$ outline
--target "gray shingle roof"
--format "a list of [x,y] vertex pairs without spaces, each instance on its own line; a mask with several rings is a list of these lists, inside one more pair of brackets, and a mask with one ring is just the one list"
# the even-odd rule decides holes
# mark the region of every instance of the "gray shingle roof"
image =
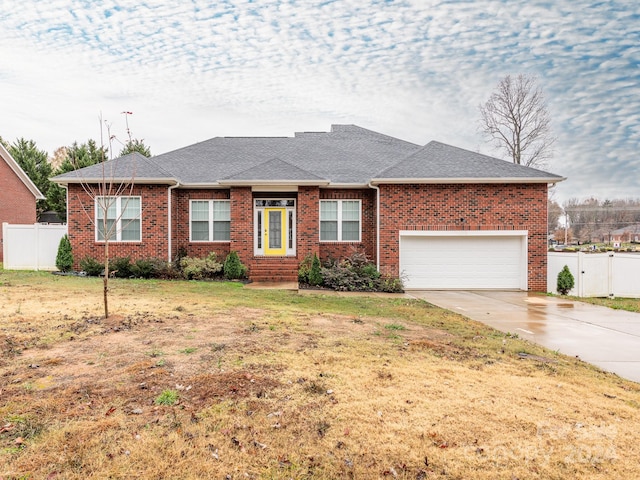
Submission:
[[151,183],[171,183],[170,180],[174,177],[155,162],[153,158],[148,158],[138,152],[134,152],[124,156],[78,170],[65,173],[53,178],[60,183],[72,183],[109,180],[128,181],[133,178],[137,181]]
[[249,183],[268,180],[272,182],[293,183],[305,182],[320,183],[329,183],[329,180],[320,178],[312,173],[302,169],[282,160],[275,158],[262,163],[243,171],[223,178],[218,181],[221,183],[232,183],[244,182]]
[[441,181],[447,179],[453,181],[479,180],[498,181],[525,179],[532,181],[538,180],[551,182],[562,180],[562,177],[540,170],[516,164],[435,141],[432,141],[422,148],[405,159],[375,175],[375,181],[381,183],[386,180],[393,181],[404,181],[408,179],[413,179],[421,181]]
[[[251,182],[269,184],[278,182],[303,184],[366,185],[373,180],[386,179],[402,182],[431,179],[456,181],[462,179],[520,179],[524,181],[560,181],[562,177],[432,141],[424,147],[352,125],[333,125],[330,132],[301,132],[292,137],[217,137],[148,159],[136,153],[106,163],[118,178],[130,178],[134,174],[136,182],[179,183],[186,186],[247,184]],[[82,170],[58,176],[54,179],[61,183],[102,178],[102,166],[92,166]]]

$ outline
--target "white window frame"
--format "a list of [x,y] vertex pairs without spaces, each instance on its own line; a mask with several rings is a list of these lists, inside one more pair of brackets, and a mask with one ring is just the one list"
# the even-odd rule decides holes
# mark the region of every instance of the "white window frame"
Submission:
[[[356,243],[362,241],[362,199],[320,199],[319,216],[319,230],[320,242],[335,243],[337,242],[342,243]],[[322,239],[322,208],[321,206],[323,202],[337,202],[337,239],[333,240],[328,240]],[[343,202],[356,202],[358,205],[358,239],[352,239],[344,240],[342,228],[343,226]]]
[[[126,243],[141,243],[142,239],[142,203],[141,196],[131,195],[123,196],[99,196],[95,197],[94,202],[95,234],[95,241],[99,243],[105,243],[105,239],[100,237],[100,228],[103,224],[103,219],[99,218],[99,215],[105,213],[104,208],[98,206],[98,202],[102,199],[106,198],[111,199],[115,202],[116,215],[114,219],[116,223],[115,231],[113,231],[109,242]],[[122,237],[123,228],[127,226],[133,220],[139,220],[138,240],[123,240]],[[126,207],[130,199],[138,199],[139,205],[139,211],[136,217],[129,218],[123,218],[123,207]]]
[[[190,243],[229,243],[231,238],[222,240],[214,240],[214,222],[227,222],[231,223],[230,200],[226,199],[191,199],[189,202],[189,239]],[[193,237],[192,214],[194,202],[207,202],[208,204],[208,240],[194,240]],[[228,220],[218,219],[214,218],[214,203],[225,203],[229,205],[229,216]]]

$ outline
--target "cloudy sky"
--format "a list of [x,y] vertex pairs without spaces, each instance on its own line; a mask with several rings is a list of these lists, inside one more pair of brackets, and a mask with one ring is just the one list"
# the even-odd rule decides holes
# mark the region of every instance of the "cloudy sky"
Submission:
[[640,3],[636,0],[486,0],[464,1],[409,0],[243,0],[136,0],[0,0],[0,136],[11,142],[20,137],[35,140],[39,147],[51,153],[59,146],[100,136],[99,114],[112,125],[112,133],[122,140],[126,138],[124,110],[133,112],[128,121],[134,137],[142,138],[155,155],[216,136],[292,135],[296,131],[327,131],[332,123],[351,123],[420,144],[435,140],[488,154],[498,155],[478,132],[478,105],[486,100],[504,75],[534,74],[545,94],[556,137],[555,155],[546,169],[569,178],[557,187],[555,197],[560,202],[570,198],[640,198]]

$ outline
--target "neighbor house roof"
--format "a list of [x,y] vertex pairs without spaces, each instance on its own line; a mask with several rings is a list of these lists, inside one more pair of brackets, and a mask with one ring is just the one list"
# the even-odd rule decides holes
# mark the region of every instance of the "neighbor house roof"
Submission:
[[[436,142],[432,142],[424,147],[353,125],[333,125],[330,132],[301,132],[292,137],[218,137],[147,159],[138,154],[133,154],[104,163],[117,165],[112,168],[119,179],[134,178],[137,183],[162,183],[198,187],[212,187],[226,185],[264,185],[285,184],[308,185],[365,186],[371,183],[414,183],[419,182],[448,183],[469,182],[476,183],[492,181],[529,183],[538,182],[554,183],[563,180],[562,177]],[[54,181],[62,184],[103,178],[101,165],[54,177]]]
[[46,198],[44,196],[37,187],[11,155],[5,147],[0,142],[0,156],[7,163],[9,167],[23,183],[34,196],[36,200],[42,200]]
[[612,232],[609,232],[613,235],[622,235],[632,233],[630,234],[640,233],[640,224],[633,224],[610,231]]

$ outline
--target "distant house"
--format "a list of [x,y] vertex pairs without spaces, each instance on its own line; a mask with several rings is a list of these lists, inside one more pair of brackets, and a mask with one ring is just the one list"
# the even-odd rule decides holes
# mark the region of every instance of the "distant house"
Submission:
[[611,237],[611,241],[615,243],[632,243],[630,242],[640,243],[640,224],[633,224],[614,230],[610,232]]
[[106,221],[117,222],[118,230],[110,242],[110,256],[175,259],[177,252],[203,257],[213,250],[221,260],[231,251],[237,251],[252,280],[296,280],[299,263],[308,255],[318,254],[321,259],[339,259],[356,250],[365,252],[383,274],[404,279],[406,288],[512,289],[546,291],[547,240],[547,185],[562,181],[563,177],[437,142],[418,145],[352,125],[333,125],[330,132],[301,132],[292,137],[218,137],[148,159],[135,153],[98,165],[53,177],[53,181],[68,188],[68,227],[75,258],[102,256],[104,233],[96,220],[102,212],[84,190],[81,183],[100,183],[106,170],[116,180],[135,179],[133,190],[116,198],[113,209]]
[[[19,224],[32,224],[36,223],[36,201],[44,198],[44,196],[12,157],[3,145],[0,142],[0,226],[2,223]],[[0,229],[0,261],[3,261],[3,236],[2,229]]]

